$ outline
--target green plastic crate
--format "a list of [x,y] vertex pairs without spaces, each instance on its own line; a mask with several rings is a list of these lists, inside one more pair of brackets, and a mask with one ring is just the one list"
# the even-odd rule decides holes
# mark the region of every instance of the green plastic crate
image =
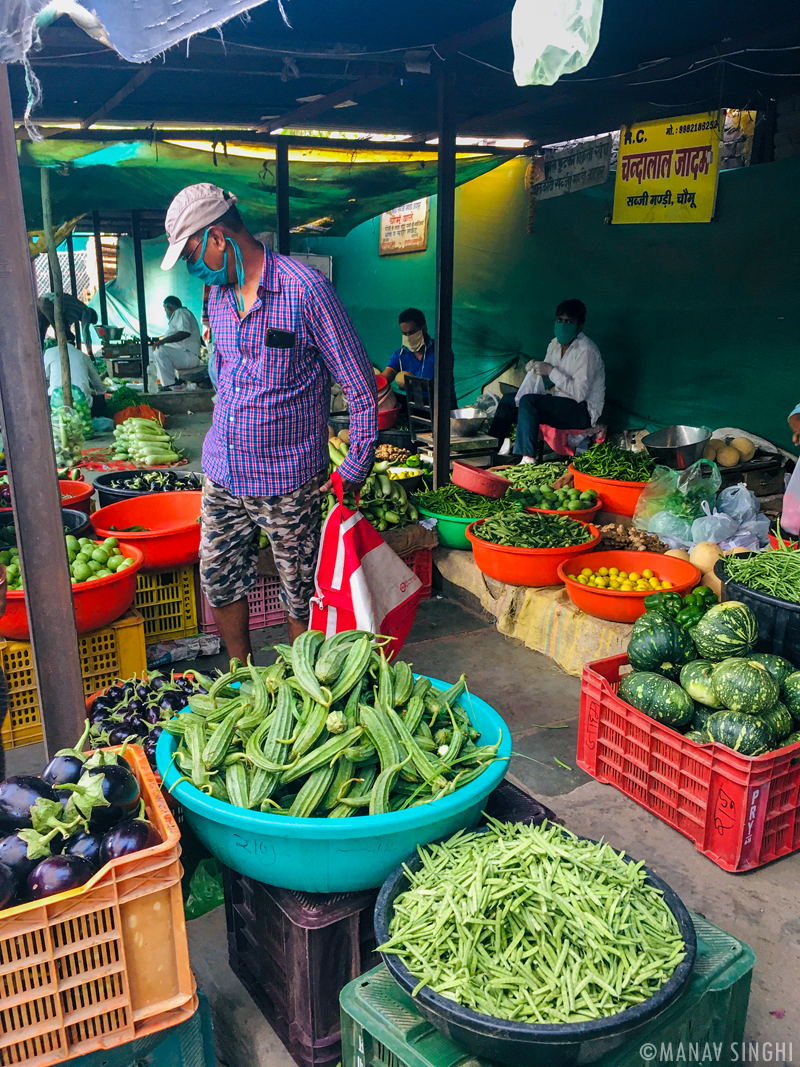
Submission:
[[216,1061],[209,1004],[205,996],[198,991],[199,1008],[192,1017],[181,1024],[145,1037],[109,1049],[95,1052],[69,1060],[68,1067],[215,1067]]
[[[596,1067],[648,1067],[640,1052],[643,1043],[672,1043],[674,1057],[681,1041],[688,1063],[688,1043],[723,1043],[723,1052],[715,1064],[732,1064],[731,1045],[743,1039],[755,955],[748,946],[697,915],[691,915],[698,937],[697,961],[685,993],[657,1021],[652,1029],[596,1061]],[[485,1067],[497,1067],[493,1062],[476,1057],[440,1033],[419,1013],[411,999],[398,986],[383,964],[345,986],[341,993],[342,1067]]]

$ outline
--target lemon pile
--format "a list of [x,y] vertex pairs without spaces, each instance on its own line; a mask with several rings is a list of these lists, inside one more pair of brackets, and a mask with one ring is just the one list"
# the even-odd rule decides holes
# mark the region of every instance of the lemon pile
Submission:
[[641,573],[635,572],[627,572],[614,567],[609,568],[601,567],[595,572],[589,567],[585,567],[579,574],[568,574],[567,577],[583,585],[601,589],[620,591],[632,591],[650,593],[656,591],[673,589],[673,584],[668,581],[663,581],[649,569],[644,569]]

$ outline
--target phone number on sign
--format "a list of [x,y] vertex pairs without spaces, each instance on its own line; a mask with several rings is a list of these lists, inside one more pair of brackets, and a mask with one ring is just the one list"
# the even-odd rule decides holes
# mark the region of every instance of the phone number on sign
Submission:
[[717,119],[694,123],[681,125],[677,127],[676,131],[678,134],[694,132],[718,128],[719,123]]

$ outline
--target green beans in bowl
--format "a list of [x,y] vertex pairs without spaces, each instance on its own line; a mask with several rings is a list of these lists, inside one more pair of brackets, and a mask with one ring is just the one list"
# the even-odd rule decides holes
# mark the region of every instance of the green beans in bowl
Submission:
[[507,584],[523,586],[549,586],[561,584],[557,568],[572,556],[595,548],[600,542],[599,531],[592,525],[563,516],[536,514],[495,515],[470,525],[466,531],[478,568],[487,576]]

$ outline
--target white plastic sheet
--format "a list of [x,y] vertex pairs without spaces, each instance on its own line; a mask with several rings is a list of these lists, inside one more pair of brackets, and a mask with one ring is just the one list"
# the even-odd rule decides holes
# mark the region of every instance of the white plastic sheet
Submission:
[[513,71],[517,85],[553,85],[562,75],[574,73],[587,65],[598,43],[604,0],[516,0],[512,15],[512,41],[515,55]]

